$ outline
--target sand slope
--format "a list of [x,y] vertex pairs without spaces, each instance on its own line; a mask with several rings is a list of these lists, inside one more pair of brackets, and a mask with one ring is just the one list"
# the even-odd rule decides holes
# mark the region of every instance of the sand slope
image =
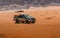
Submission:
[[34,24],[15,24],[13,20],[13,18],[16,13],[14,11],[10,12],[12,11],[8,12],[0,12],[0,35],[1,35],[5,38],[60,38],[60,10],[39,10],[35,11],[37,10],[33,11],[26,11],[25,9],[25,13],[30,15],[36,18],[36,23]]

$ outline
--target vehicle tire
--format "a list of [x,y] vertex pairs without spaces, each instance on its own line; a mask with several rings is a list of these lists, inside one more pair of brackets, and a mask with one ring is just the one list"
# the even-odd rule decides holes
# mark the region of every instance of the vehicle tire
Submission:
[[24,21],[21,22],[24,23]]
[[31,22],[34,23],[36,22]]
[[17,18],[15,23],[19,23],[19,20]]
[[35,21],[35,18],[32,18],[32,23],[35,23],[36,19]]
[[28,20],[24,21],[28,24],[29,24],[29,21]]

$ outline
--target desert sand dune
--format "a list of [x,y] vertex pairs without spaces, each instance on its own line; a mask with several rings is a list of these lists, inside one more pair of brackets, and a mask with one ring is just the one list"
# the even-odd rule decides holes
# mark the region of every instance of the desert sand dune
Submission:
[[34,24],[15,24],[13,20],[13,18],[16,13],[14,11],[6,12],[0,12],[0,35],[2,35],[2,37],[7,38],[60,38],[60,10],[44,10],[30,11],[26,11],[25,9],[24,13],[28,14],[36,18],[36,23]]

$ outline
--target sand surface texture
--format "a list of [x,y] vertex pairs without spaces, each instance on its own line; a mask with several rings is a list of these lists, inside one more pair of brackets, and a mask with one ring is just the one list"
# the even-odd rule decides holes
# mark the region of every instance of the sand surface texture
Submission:
[[15,11],[1,11],[0,14],[0,37],[7,38],[60,38],[60,10],[58,9],[53,10],[55,9],[46,10],[45,9],[43,10],[34,10],[36,9],[32,10],[33,9],[29,10],[24,10],[24,13],[27,14],[28,14],[36,18],[36,23],[34,24],[15,24],[13,20],[14,15],[17,14]]

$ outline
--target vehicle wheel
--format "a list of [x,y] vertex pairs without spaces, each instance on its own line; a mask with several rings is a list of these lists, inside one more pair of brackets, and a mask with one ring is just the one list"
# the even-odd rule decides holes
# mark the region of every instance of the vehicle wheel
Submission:
[[36,22],[31,22],[34,23]]
[[19,23],[19,20],[17,18],[15,23]]
[[24,21],[21,22],[24,23]]
[[24,21],[29,24],[29,21],[28,20]]

